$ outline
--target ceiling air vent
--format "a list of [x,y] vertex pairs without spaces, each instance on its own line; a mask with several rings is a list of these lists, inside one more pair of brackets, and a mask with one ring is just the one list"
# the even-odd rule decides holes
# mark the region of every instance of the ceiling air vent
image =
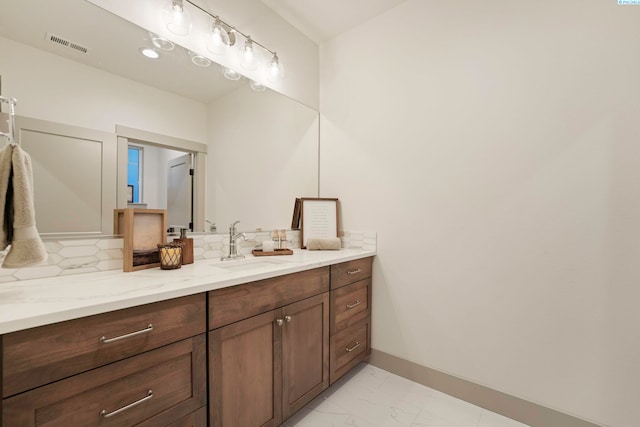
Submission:
[[63,37],[50,33],[46,33],[46,40],[51,42],[85,54],[89,53],[89,48],[82,45],[78,43],[73,42]]

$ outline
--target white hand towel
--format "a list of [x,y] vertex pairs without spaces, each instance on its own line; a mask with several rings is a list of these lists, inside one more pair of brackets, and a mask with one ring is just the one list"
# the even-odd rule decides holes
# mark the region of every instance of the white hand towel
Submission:
[[7,143],[0,151],[0,238],[0,250],[4,250],[11,242],[11,236],[13,228],[13,220],[12,197],[8,200],[7,193],[11,184],[10,179],[12,167],[12,160],[13,146]]
[[306,246],[308,250],[341,250],[341,242],[340,238],[308,238]]
[[6,244],[11,244],[10,249],[4,260],[2,267],[7,268],[18,268],[25,267],[40,263],[47,259],[47,253],[36,228],[33,195],[33,176],[30,156],[17,145],[11,143],[11,160],[9,176],[6,184],[3,179],[7,175],[4,171],[6,164],[6,154],[0,154],[0,168],[4,169],[0,174],[0,199],[5,193],[2,220],[3,225],[2,240],[2,249],[6,248]]

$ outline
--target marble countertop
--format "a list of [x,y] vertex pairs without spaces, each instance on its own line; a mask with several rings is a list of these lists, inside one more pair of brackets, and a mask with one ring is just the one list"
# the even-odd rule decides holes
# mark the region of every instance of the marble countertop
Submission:
[[163,270],[156,268],[127,273],[117,270],[4,283],[0,284],[0,334],[12,332],[53,323],[208,291],[316,268],[376,255],[375,251],[343,249],[339,251],[315,251],[297,250],[290,256],[255,257],[251,255],[242,260],[222,261],[212,259],[198,260],[177,270]]

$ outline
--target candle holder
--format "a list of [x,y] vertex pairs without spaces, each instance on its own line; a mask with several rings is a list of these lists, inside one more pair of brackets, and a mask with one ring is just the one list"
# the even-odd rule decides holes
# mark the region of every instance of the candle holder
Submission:
[[164,270],[178,269],[181,268],[182,262],[181,263],[182,255],[182,244],[173,242],[172,243],[160,244],[156,245],[158,246],[160,262],[160,268]]

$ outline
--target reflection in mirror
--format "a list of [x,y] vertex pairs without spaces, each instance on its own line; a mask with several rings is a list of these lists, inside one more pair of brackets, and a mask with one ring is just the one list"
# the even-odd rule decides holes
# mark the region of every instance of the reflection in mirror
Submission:
[[[195,66],[188,52],[178,46],[169,53],[162,52],[158,61],[152,61],[142,56],[138,50],[151,42],[149,32],[82,0],[0,0],[3,4],[0,19],[0,48],[3,58],[3,95],[18,98],[18,115],[104,132],[115,136],[114,129],[119,125],[206,144],[209,152],[200,158],[203,187],[195,191],[203,198],[194,205],[201,206],[202,214],[194,220],[195,231],[205,231],[204,217],[217,224],[222,232],[231,221],[241,220],[240,228],[246,230],[288,227],[295,196],[313,196],[317,194],[318,112],[272,91],[253,92],[246,79],[234,82],[225,79],[214,64],[207,68]],[[114,194],[95,203],[100,226],[92,225],[88,235],[112,234],[112,209],[127,206],[128,183],[119,177],[115,164],[100,181],[101,187],[81,190],[98,194]],[[37,194],[59,194],[56,204],[64,209],[60,213],[46,213],[46,222],[62,225],[69,201],[84,199],[77,194],[67,196],[61,187],[56,187],[57,177],[49,179],[36,178],[35,186]],[[87,48],[86,54],[52,42],[45,34],[54,34]],[[145,179],[145,186],[155,181],[159,189],[143,191],[143,199],[167,185],[167,180],[158,173]],[[64,157],[71,153],[58,144],[57,155]],[[124,157],[120,150],[127,150],[118,143],[118,163]],[[69,230],[56,230],[62,234]]]
[[168,213],[168,223],[171,228],[193,228],[193,208],[192,191],[193,183],[191,171],[193,167],[192,154],[181,150],[175,150],[138,143],[128,143],[127,179],[128,193],[127,206],[132,208],[167,209]]

